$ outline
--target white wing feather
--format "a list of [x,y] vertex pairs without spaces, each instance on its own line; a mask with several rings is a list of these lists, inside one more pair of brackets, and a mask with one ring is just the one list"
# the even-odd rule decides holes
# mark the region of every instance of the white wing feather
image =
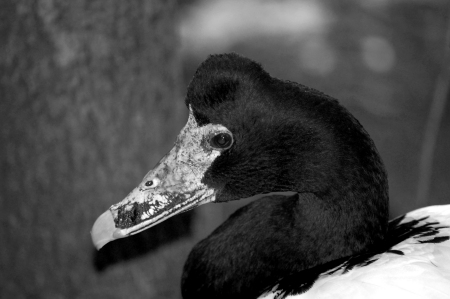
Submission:
[[[423,243],[419,242],[442,236],[450,236],[450,205],[443,206],[432,206],[416,210],[407,214],[401,223],[428,217],[420,223],[440,222],[437,226],[446,228],[440,229],[437,235],[425,237],[412,237],[396,245],[391,249],[403,251],[404,255],[400,255],[392,253],[385,253],[375,256],[376,261],[368,265],[354,268],[346,273],[340,270],[330,275],[322,275],[307,292],[298,295],[288,296],[289,299],[318,299],[335,298],[388,299],[392,298],[425,299],[439,299],[450,298],[450,239],[440,243]],[[276,298],[275,294],[268,294],[265,298]]]

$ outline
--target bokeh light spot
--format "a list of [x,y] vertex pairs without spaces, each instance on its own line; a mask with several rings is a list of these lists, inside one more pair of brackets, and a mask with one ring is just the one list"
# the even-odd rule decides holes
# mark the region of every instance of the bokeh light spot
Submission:
[[324,76],[330,73],[334,70],[336,63],[336,53],[331,46],[324,39],[320,38],[316,38],[312,39],[308,39],[302,46],[300,50],[300,61],[302,69],[316,75],[320,75]]
[[362,39],[361,44],[362,52],[362,56],[364,64],[371,70],[377,72],[386,72],[390,71],[393,67],[395,63],[396,58],[395,51],[391,43],[386,39],[382,37],[374,36],[369,36]]

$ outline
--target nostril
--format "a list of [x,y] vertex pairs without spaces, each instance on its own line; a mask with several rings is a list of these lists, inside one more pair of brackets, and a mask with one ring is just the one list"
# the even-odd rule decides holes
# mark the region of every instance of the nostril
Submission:
[[154,178],[151,180],[146,181],[144,185],[146,186],[144,187],[149,187],[154,188],[158,186],[159,184],[159,180],[158,178]]

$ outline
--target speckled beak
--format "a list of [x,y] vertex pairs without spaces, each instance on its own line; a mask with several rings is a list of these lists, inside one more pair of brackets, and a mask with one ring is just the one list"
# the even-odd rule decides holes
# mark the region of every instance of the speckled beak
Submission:
[[202,183],[203,175],[214,160],[220,153],[209,148],[205,144],[205,140],[213,130],[217,131],[217,127],[205,126],[199,127],[191,112],[186,126],[182,129],[172,150],[146,175],[141,183],[122,201],[113,205],[96,220],[91,231],[93,243],[99,249],[112,240],[135,234],[153,226],[172,216],[191,209],[197,206],[214,200],[216,191]]

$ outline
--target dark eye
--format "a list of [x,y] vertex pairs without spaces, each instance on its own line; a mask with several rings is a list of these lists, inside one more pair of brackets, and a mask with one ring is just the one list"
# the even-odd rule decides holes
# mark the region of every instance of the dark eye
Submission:
[[209,143],[211,147],[219,149],[227,149],[232,145],[233,141],[233,139],[231,135],[227,133],[220,133],[210,138],[210,139]]

